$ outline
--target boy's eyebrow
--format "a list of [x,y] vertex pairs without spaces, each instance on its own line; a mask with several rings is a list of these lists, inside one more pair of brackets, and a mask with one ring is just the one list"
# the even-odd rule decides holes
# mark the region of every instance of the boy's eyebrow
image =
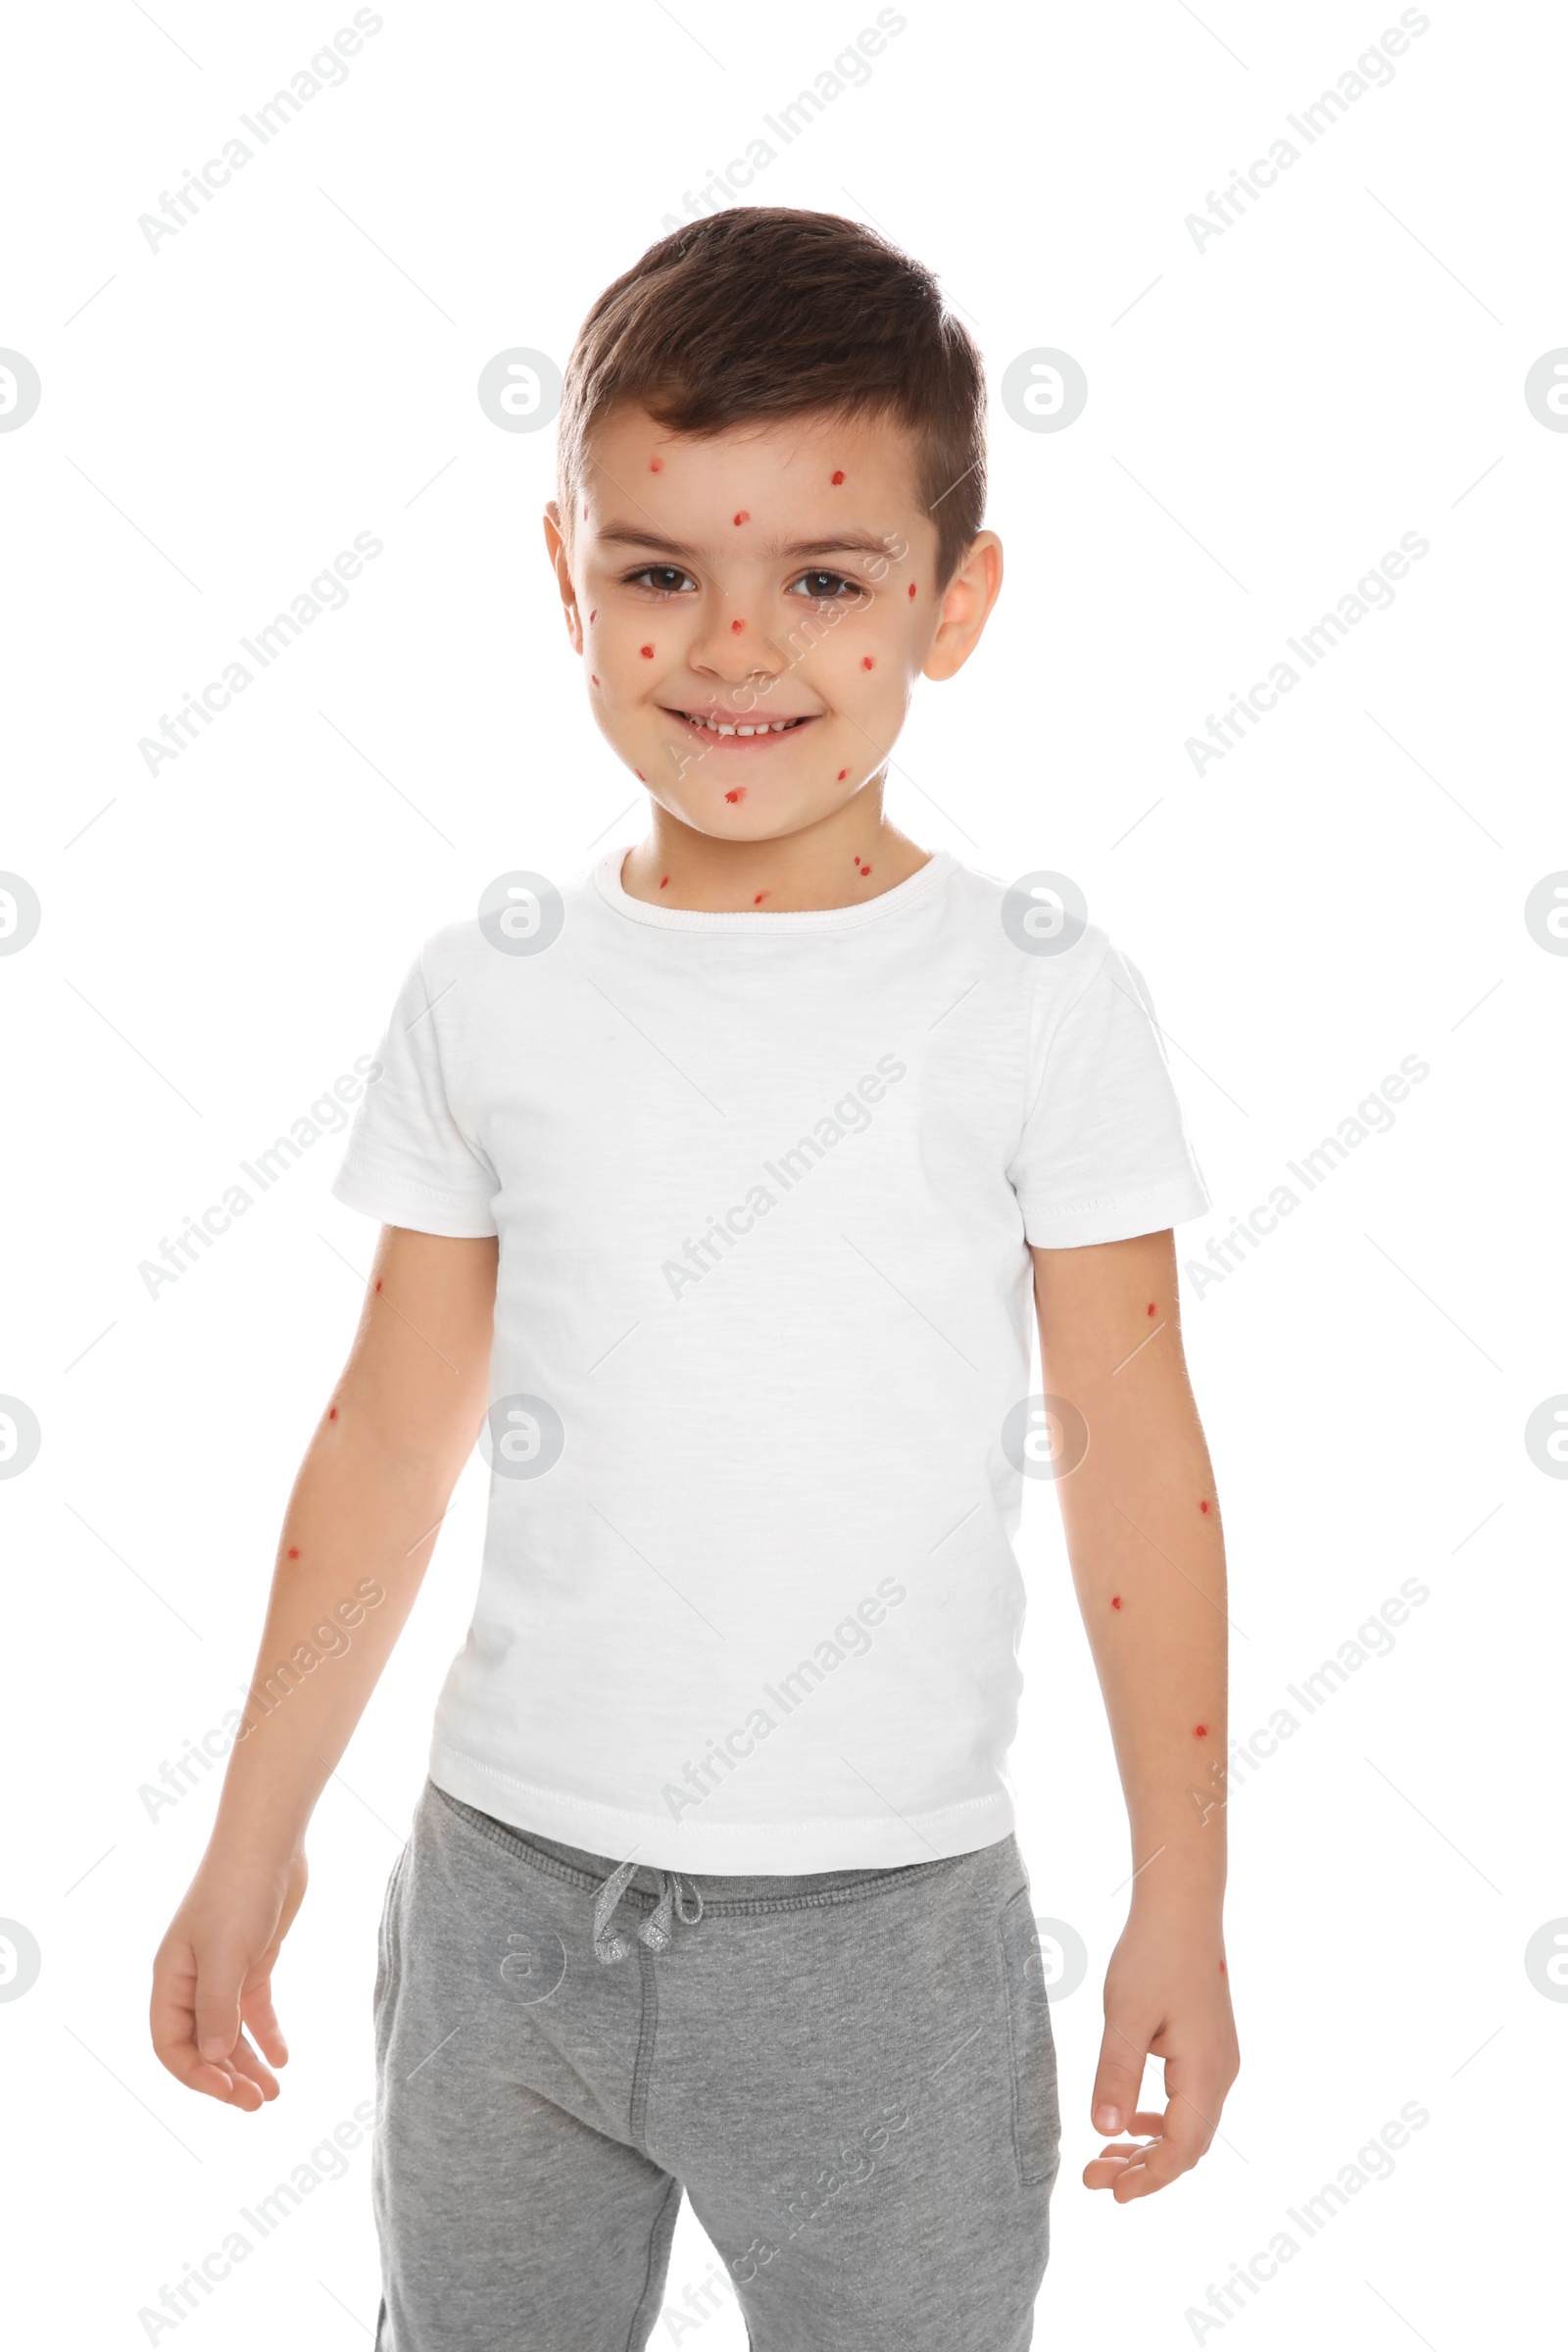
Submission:
[[[889,552],[885,540],[864,533],[849,532],[825,539],[785,544],[761,544],[760,551],[766,558],[799,560],[810,557],[858,552],[886,560]],[[597,533],[602,542],[649,549],[675,558],[688,558],[696,551],[630,524],[609,524]]]

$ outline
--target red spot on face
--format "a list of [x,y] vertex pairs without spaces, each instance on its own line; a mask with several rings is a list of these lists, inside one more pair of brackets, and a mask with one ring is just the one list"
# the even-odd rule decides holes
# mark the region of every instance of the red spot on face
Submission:
[[862,658],[861,664],[862,669],[869,671],[874,667],[874,662],[873,658],[867,656]]
[[286,1555],[291,1559],[296,1559],[300,1557],[300,1551],[298,1546],[290,1546]]
[[1121,1595],[1112,1596],[1110,1605],[1116,1610],[1120,1610],[1123,1604]]
[[907,593],[909,599],[914,599],[916,592],[916,584],[911,581],[908,586]]
[[733,518],[733,524],[738,527],[749,521],[750,517],[749,512],[745,510],[735,512]]
[[1209,1502],[1205,1499],[1200,1501],[1200,1513],[1207,1514],[1210,1508]]
[[597,609],[593,609],[588,616],[591,624],[597,617]]
[[760,905],[768,894],[766,891],[756,894],[754,901],[754,905]]
[[667,874],[661,879],[660,888],[662,889],[667,886],[669,879]]
[[732,633],[739,633],[744,630],[745,622],[742,618],[732,619],[731,626]]
[[328,1417],[329,1421],[335,1421],[338,1416],[337,1408],[334,1406],[329,1409]]
[[643,659],[654,659],[655,649],[652,644],[645,644],[639,650]]
[[738,804],[745,796],[745,787],[737,787],[727,791],[724,797],[728,804]]
[[657,473],[662,470],[662,461],[655,455],[650,462],[650,471]]
[[842,468],[834,471],[830,478],[833,486],[838,486],[842,485],[846,477]]
[[1207,1725],[1200,1724],[1194,1728],[1194,1738],[1202,1739],[1207,1737]]

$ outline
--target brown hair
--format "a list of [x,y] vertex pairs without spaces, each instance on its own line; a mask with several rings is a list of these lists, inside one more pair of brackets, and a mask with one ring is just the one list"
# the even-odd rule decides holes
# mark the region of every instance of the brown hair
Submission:
[[890,415],[911,431],[916,447],[915,495],[938,528],[938,585],[945,588],[983,522],[985,498],[985,383],[979,354],[965,329],[945,306],[933,273],[870,229],[838,215],[742,205],[695,221],[656,243],[600,296],[583,322],[565,369],[558,433],[559,504],[568,532],[592,429],[615,405],[634,401],[671,431],[702,436],[743,423],[823,411],[849,416]]

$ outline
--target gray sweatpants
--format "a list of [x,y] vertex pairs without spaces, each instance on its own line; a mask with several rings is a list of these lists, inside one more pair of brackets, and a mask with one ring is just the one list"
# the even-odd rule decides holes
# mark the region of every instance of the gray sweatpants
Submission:
[[640,2352],[657,2321],[681,2190],[730,2270],[755,2352],[1025,2352],[1048,2251],[1048,2204],[1060,2143],[1054,2048],[1028,1881],[1015,1840],[910,1867],[779,1877],[687,1876],[624,1865],[505,1826],[428,1785],[387,1891],[375,1998],[379,2093],[373,2187],[385,2280],[377,2352]]

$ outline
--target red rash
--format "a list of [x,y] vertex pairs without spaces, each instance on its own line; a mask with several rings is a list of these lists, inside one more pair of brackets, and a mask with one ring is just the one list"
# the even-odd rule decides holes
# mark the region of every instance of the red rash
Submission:
[[597,618],[597,608],[590,612],[589,618],[590,624]]
[[600,684],[600,680],[596,674],[591,673],[591,683],[597,688]]
[[634,773],[639,781],[646,783],[646,778],[642,771],[634,769]]
[[765,891],[756,894],[754,901],[754,905],[760,905],[764,898],[768,895]]
[[1206,1499],[1200,1501],[1200,1509],[1202,1514],[1208,1514],[1210,1506]]
[[286,1555],[291,1559],[297,1559],[300,1555],[300,1551],[298,1546],[290,1546]]
[[1149,1303],[1147,1310],[1148,1315],[1152,1316],[1156,1313],[1156,1304],[1152,1301]]
[[910,581],[907,592],[909,599],[914,599],[916,592],[916,584]]
[[1194,1738],[1202,1739],[1207,1737],[1207,1725],[1200,1724],[1194,1728]]
[[1228,1973],[1225,1961],[1221,1960],[1218,1964],[1218,1971],[1223,1974]]
[[734,514],[733,519],[734,525],[738,527],[749,521],[750,515],[748,511],[741,510]]
[[338,1416],[337,1408],[335,1406],[329,1409],[328,1417],[329,1421],[335,1421]]
[[744,619],[737,618],[731,621],[731,627],[732,633],[739,633],[744,630],[745,624]]
[[655,654],[655,647],[651,644],[645,644],[639,649],[642,658],[653,659]]
[[1123,1604],[1121,1596],[1117,1595],[1111,1598],[1111,1605],[1113,1609],[1120,1610]]
[[374,1287],[376,1294],[380,1294],[383,1286],[382,1281],[379,1277],[375,1283]]
[[657,473],[662,470],[662,461],[656,456],[650,460],[650,471]]
[[662,878],[660,885],[661,889],[667,887],[669,879],[667,874]]
[[862,657],[861,665],[862,669],[869,671],[874,667],[874,662],[872,657]]
[[847,778],[849,770],[840,770],[836,780],[842,781]]
[[846,477],[843,469],[834,471],[830,478],[833,486],[838,486],[842,485]]

